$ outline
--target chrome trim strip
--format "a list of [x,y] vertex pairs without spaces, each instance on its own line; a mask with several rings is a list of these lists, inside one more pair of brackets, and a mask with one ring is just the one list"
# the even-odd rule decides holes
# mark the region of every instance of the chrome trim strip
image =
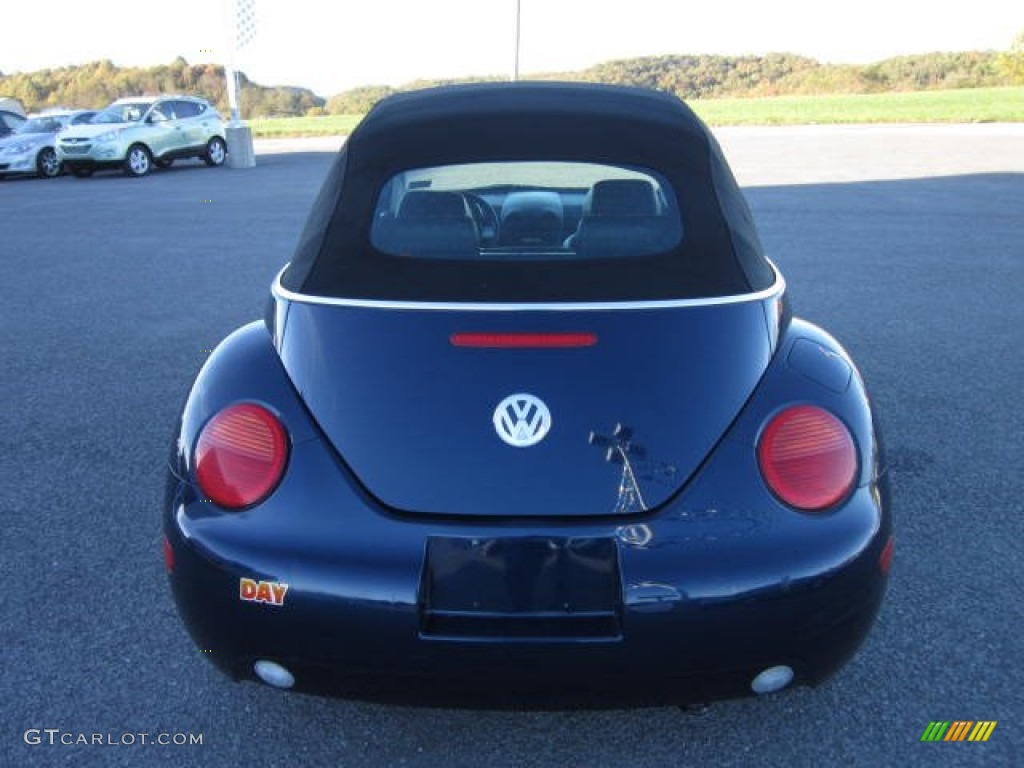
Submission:
[[293,292],[283,287],[280,282],[287,265],[279,271],[272,285],[273,297],[298,303],[376,309],[423,311],[515,312],[532,311],[563,312],[633,310],[715,306],[762,301],[782,294],[786,287],[785,279],[774,263],[768,260],[775,274],[775,280],[771,286],[755,293],[692,299],[638,301],[535,303],[428,302],[338,298],[306,295]]

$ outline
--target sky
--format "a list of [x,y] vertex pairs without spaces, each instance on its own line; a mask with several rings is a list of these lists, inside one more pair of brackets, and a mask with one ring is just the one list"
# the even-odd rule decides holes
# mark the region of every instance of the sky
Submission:
[[[1024,28],[1024,1],[1011,0],[671,0],[521,0],[520,73],[577,70],[608,59],[675,53],[742,55],[787,51],[834,63],[865,63],[896,55],[937,51],[1005,50]],[[515,0],[255,0],[255,37],[236,54],[237,65],[253,80],[265,85],[306,86],[325,97],[352,87],[373,84],[400,85],[416,79],[511,73],[514,58]],[[232,54],[228,30],[232,0],[174,0],[170,3],[130,0],[45,0],[46,22],[41,27],[36,4],[5,0],[0,15],[0,71],[5,74],[110,59],[121,67],[169,63],[179,54],[191,63],[228,61]]]

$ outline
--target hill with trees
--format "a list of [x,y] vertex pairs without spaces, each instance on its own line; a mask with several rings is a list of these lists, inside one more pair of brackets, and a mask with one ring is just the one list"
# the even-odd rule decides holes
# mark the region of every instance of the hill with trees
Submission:
[[[1024,34],[1017,37],[1008,51],[937,53],[895,57],[867,65],[827,65],[811,58],[785,53],[772,53],[761,56],[669,55],[607,61],[577,72],[529,74],[530,79],[583,81],[649,87],[671,92],[684,99],[794,95],[853,94],[1002,86],[1024,83]],[[172,64],[146,68],[120,68],[107,59],[83,65],[0,76],[0,94],[16,97],[30,112],[54,106],[99,108],[120,97],[172,92],[199,94],[212,101],[226,114],[228,109],[223,66],[212,64],[190,64],[180,56]],[[324,100],[307,88],[259,85],[240,74],[242,115],[246,118],[260,117],[366,113],[377,100],[397,91],[450,83],[504,80],[499,76],[471,77],[458,80],[419,80],[400,87],[369,85],[348,90]]]
[[[0,94],[16,98],[30,111],[37,111],[51,107],[101,108],[117,98],[165,93],[183,93],[201,96],[211,101],[226,115],[229,111],[224,70],[220,64],[190,64],[179,56],[172,64],[145,68],[124,68],[115,66],[109,59],[81,65],[4,76],[0,72]],[[243,74],[239,72],[240,102],[244,117],[319,114],[326,102],[308,89],[288,86],[266,87],[252,82]]]
[[[935,53],[896,57],[867,65],[845,65],[823,64],[811,58],[785,53],[772,53],[761,56],[669,55],[608,61],[581,71],[530,75],[531,79],[581,81],[646,87],[671,92],[683,99],[797,95],[852,94],[1005,86],[1024,83],[1024,38],[1022,34],[1021,54],[988,52]],[[387,86],[366,86],[346,91],[331,97],[325,110],[332,114],[362,113],[384,96],[397,91],[456,82],[452,80],[415,81],[398,89]],[[478,82],[505,79],[496,77],[475,77],[459,82]]]

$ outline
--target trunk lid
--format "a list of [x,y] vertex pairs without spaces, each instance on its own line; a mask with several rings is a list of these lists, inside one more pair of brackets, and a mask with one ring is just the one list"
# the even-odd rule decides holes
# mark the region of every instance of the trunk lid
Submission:
[[[370,493],[388,507],[408,513],[472,516],[580,516],[637,513],[659,506],[680,490],[712,451],[757,385],[772,355],[763,301],[666,303],[624,308],[500,310],[440,309],[290,302],[283,334],[278,337],[279,354],[294,385],[328,440]],[[457,334],[592,334],[594,343],[588,346],[490,348],[452,343]],[[551,416],[546,425],[534,398],[543,403]],[[532,445],[516,447],[516,437]]]

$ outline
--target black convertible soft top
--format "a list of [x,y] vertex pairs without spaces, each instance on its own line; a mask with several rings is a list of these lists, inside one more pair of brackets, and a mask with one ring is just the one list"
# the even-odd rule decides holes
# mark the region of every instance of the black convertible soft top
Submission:
[[[773,284],[774,273],[764,256],[748,207],[714,138],[691,110],[676,97],[650,90],[577,83],[523,82],[449,86],[399,94],[381,101],[353,131],[328,174],[282,282],[286,289],[306,294],[353,299],[508,302],[653,300],[734,295],[761,290]],[[571,161],[653,169],[671,184],[682,209],[685,237],[672,251],[651,255],[583,261],[579,259],[537,261],[409,258],[380,252],[371,243],[370,230],[379,193],[389,178],[405,170],[462,163],[516,161]]]

